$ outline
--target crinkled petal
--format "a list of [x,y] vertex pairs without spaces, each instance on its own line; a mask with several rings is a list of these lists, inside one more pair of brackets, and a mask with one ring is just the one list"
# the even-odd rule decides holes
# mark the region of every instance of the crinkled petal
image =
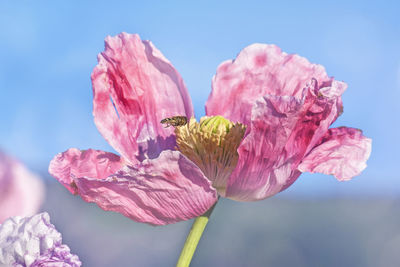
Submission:
[[70,252],[69,246],[62,244],[62,239],[61,235],[50,222],[50,216],[46,213],[41,213],[34,216],[23,218],[19,216],[9,218],[4,223],[0,225],[0,266],[28,266],[32,267],[47,266],[80,267],[81,263],[78,257]]
[[289,96],[273,96],[269,95],[257,100],[252,113],[251,124],[251,129],[249,133],[242,142],[238,149],[239,157],[238,163],[228,182],[226,197],[236,200],[245,201],[250,201],[262,199],[273,195],[277,193],[292,179],[296,179],[301,172],[292,167],[292,161],[288,159],[284,149],[302,113],[303,102],[295,97]]
[[258,44],[254,44],[247,47],[241,51],[235,60],[229,60],[224,62],[218,67],[217,72],[212,81],[212,91],[206,103],[206,113],[208,116],[217,115],[221,115],[235,122],[240,122],[250,126],[251,115],[251,111],[256,100],[265,95],[288,96],[294,96],[301,99],[302,90],[311,79],[315,78],[322,87],[329,83],[334,79],[328,77],[323,66],[315,64],[311,64],[307,59],[294,54],[289,54],[282,52],[280,48],[274,45]]
[[302,172],[316,172],[333,175],[340,181],[348,180],[355,176],[360,174],[366,167],[366,162],[370,155],[371,151],[371,146],[372,140],[363,136],[361,130],[343,127],[329,129],[323,138],[320,144],[314,147],[311,151],[302,161],[298,168]]
[[53,176],[69,190],[72,194],[77,194],[77,189],[73,178],[85,176],[97,179],[103,179],[116,172],[123,167],[124,163],[120,156],[112,153],[103,151],[90,149],[81,151],[80,149],[72,148],[64,152],[60,153],[54,157],[49,166],[49,173]]
[[177,71],[172,65],[151,42],[141,40],[139,36],[126,33],[122,33],[114,37],[107,37],[105,41],[105,51],[98,55],[98,63],[92,74],[92,81],[94,98],[93,103],[93,112],[98,129],[108,142],[125,158],[133,164],[145,158],[156,158],[161,151],[167,149],[174,149],[175,141],[173,133],[173,127],[165,128],[160,124],[161,120],[168,117],[180,115],[190,117],[194,114],[190,97],[182,79]]
[[76,179],[79,195],[86,201],[95,203],[105,210],[118,212],[138,222],[143,222],[155,225],[171,224],[176,222],[193,218],[203,214],[217,201],[217,194],[215,189],[211,185],[210,181],[206,178],[198,167],[179,152],[166,150],[162,152],[158,159],[147,159],[135,167],[127,166],[115,174],[105,179],[95,179],[88,177],[83,177]]
[[238,200],[248,201],[262,199],[273,195],[285,189],[295,181],[300,174],[297,167],[306,154],[311,150],[327,131],[330,125],[334,122],[341,112],[342,103],[340,97],[347,85],[336,81],[331,82],[329,86],[321,87],[316,80],[312,79],[303,90],[300,98],[293,96],[283,96],[267,95],[255,101],[252,112],[251,123],[247,130],[247,134],[238,149],[239,157],[237,167],[229,179],[228,188],[228,197]]
[[36,213],[39,209],[44,199],[44,187],[43,183],[39,177],[28,170],[24,165],[12,158],[6,155],[0,151],[0,223],[4,221],[7,218],[13,216],[30,216]]
[[308,109],[303,118],[298,124],[295,137],[299,140],[303,140],[308,144],[306,152],[307,153],[318,143],[328,130],[330,126],[343,112],[343,106],[341,96],[347,87],[346,83],[334,80],[329,84],[321,87],[314,78],[309,86],[307,96],[305,96],[305,101],[313,104]]

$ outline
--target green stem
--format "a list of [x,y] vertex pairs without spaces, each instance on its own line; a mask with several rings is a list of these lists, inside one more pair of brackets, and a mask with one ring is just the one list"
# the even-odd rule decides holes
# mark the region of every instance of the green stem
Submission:
[[190,265],[191,261],[200,239],[208,222],[210,216],[214,208],[218,201],[207,211],[207,212],[200,216],[196,218],[193,224],[180,255],[176,267],[187,267]]

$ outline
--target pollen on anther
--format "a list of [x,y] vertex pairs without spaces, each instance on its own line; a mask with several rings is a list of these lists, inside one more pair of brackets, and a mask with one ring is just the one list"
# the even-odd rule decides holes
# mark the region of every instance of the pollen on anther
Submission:
[[184,126],[175,129],[177,146],[177,149],[195,163],[202,170],[206,177],[212,181],[214,187],[218,190],[221,195],[224,195],[228,178],[236,166],[238,159],[237,149],[244,135],[246,128],[242,123],[233,123],[219,115],[214,117],[202,117],[199,123],[193,118]]

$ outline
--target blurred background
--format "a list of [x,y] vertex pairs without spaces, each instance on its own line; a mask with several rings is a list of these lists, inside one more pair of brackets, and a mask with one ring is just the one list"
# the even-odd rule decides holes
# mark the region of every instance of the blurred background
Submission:
[[284,51],[304,56],[312,62],[324,65],[329,75],[350,85],[343,96],[344,112],[333,126],[349,126],[362,129],[365,135],[373,139],[373,150],[366,170],[359,176],[348,182],[339,182],[331,176],[305,173],[287,190],[270,199],[252,203],[239,203],[224,199],[218,204],[193,260],[193,266],[400,266],[400,197],[399,151],[400,113],[400,4],[396,1],[337,1],[330,3],[326,1],[203,1],[199,3],[164,1],[98,1],[94,2],[68,1],[0,1],[0,147],[21,161],[45,180],[47,188],[46,200],[41,210],[49,212],[52,221],[62,233],[64,241],[86,266],[174,266],[191,225],[190,221],[162,227],[153,227],[133,222],[119,214],[104,211],[71,195],[47,173],[48,164],[54,155],[71,147],[113,150],[97,131],[92,118],[92,94],[90,74],[97,62],[96,57],[104,48],[104,37],[122,32],[139,33],[142,39],[150,39],[176,67],[184,79],[192,98],[197,119],[204,115],[204,105],[210,91],[211,79],[220,62],[234,58],[241,49],[253,43],[275,43]]

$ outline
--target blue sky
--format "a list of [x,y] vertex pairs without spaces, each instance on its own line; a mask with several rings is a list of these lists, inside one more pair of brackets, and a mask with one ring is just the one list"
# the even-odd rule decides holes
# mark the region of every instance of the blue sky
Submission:
[[204,104],[210,91],[211,79],[219,63],[235,57],[240,50],[255,42],[276,44],[289,53],[296,53],[326,67],[328,74],[346,82],[349,86],[343,97],[344,113],[335,124],[362,128],[366,136],[373,138],[373,151],[367,168],[362,175],[349,182],[340,183],[330,176],[303,174],[297,182],[283,194],[290,195],[338,195],[361,194],[398,195],[400,191],[400,175],[398,170],[400,145],[398,140],[400,129],[400,21],[398,17],[400,6],[396,1],[387,1],[383,4],[365,1],[306,2],[272,1],[204,1],[200,3],[156,1],[112,1],[85,2],[81,1],[1,1],[0,6],[0,90],[1,96],[0,115],[0,147],[21,160],[32,169],[45,174],[49,162],[54,155],[71,147],[100,149],[114,151],[97,131],[92,118],[92,95],[90,74],[97,62],[96,55],[104,49],[104,37],[122,32],[139,33],[142,38],[151,40],[175,66],[183,77],[192,97],[197,118],[204,115]]

